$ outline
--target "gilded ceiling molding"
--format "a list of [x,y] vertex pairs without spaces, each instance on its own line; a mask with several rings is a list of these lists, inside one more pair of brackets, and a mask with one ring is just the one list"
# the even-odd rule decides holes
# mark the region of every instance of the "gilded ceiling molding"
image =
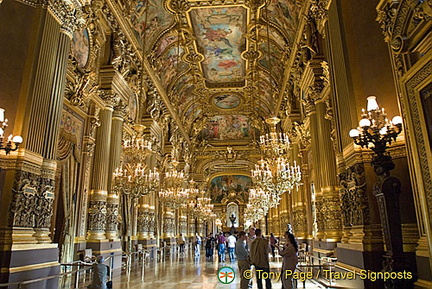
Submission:
[[428,38],[422,37],[430,27],[430,23],[432,18],[432,5],[430,1],[421,1],[407,0],[399,1],[381,0],[377,7],[378,16],[376,20],[380,23],[385,40],[389,45],[393,54],[394,63],[396,72],[399,77],[403,76],[409,68],[404,58],[410,53],[415,52],[422,54],[426,53],[429,48],[430,44],[423,42],[428,42]]
[[325,25],[328,19],[328,10],[331,4],[331,0],[312,0],[311,6],[310,9],[310,15],[312,16],[316,23],[317,29],[321,35],[325,36]]
[[[279,111],[284,97],[285,90],[287,86],[292,73],[292,69],[295,65],[298,58],[299,43],[303,40],[301,40],[304,28],[308,20],[309,20],[307,16],[301,18],[299,23],[297,27],[297,32],[293,43],[291,47],[291,53],[289,59],[287,60],[286,67],[281,87],[279,93],[277,103],[275,107],[276,111]],[[308,12],[313,0],[309,0],[305,3],[302,3],[303,7],[300,13],[302,15],[308,15]]]

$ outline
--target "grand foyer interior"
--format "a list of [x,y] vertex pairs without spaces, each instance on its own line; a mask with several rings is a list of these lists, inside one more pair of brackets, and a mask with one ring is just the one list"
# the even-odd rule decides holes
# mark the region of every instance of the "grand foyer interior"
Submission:
[[[311,254],[337,257],[338,265],[351,270],[383,270],[382,260],[399,261],[415,273],[416,286],[432,288],[432,161],[431,148],[432,118],[431,77],[431,2],[416,0],[347,1],[337,0],[165,0],[25,0],[0,0],[0,108],[1,131],[0,180],[0,284],[53,275],[59,272],[59,264],[78,260],[82,251],[91,247],[94,254],[110,255],[132,250],[139,243],[154,256],[159,247],[172,245],[180,232],[191,240],[197,231],[202,237],[211,232],[230,230],[232,215],[237,231],[253,225],[281,237],[290,223],[299,242],[309,244]],[[361,120],[383,115],[384,111],[362,112],[368,95],[376,95],[380,109],[384,107],[389,120],[395,115],[402,115],[403,126],[388,122],[385,130],[368,130],[360,124],[360,136],[353,141],[349,133]],[[388,136],[384,161],[376,159],[380,153],[360,144],[371,142],[378,148],[380,136]],[[56,279],[47,281],[43,288],[56,288]],[[114,268],[121,268],[121,257],[115,257]],[[388,167],[389,155],[395,166]],[[365,281],[365,287],[378,286]],[[366,126],[373,128],[379,119]]]

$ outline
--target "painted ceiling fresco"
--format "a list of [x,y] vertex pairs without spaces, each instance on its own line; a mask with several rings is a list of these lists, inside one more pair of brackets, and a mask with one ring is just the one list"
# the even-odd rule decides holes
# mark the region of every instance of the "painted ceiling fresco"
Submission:
[[229,191],[234,191],[238,195],[242,197],[245,202],[248,201],[248,193],[249,189],[252,185],[251,178],[247,176],[239,175],[222,175],[224,176],[219,176],[212,179],[210,183],[210,193],[213,203],[220,203],[223,198],[228,195]]
[[242,7],[233,7],[229,8],[207,8],[195,9],[190,12],[192,20],[194,32],[197,37],[197,44],[204,52],[205,59],[202,63],[202,67],[206,78],[209,83],[234,82],[242,81],[245,74],[245,63],[241,56],[241,54],[245,48],[246,40],[244,36],[246,25],[246,9]]
[[211,118],[208,122],[206,127],[200,132],[199,139],[211,140],[214,141],[247,139],[251,139],[253,131],[251,126],[250,121],[246,116],[240,115],[219,115]]
[[[169,27],[174,21],[173,16],[166,11],[163,6],[163,1],[159,0],[137,0],[135,8],[131,16],[132,27],[134,30],[135,35],[139,43],[144,46],[144,50],[146,50],[154,43],[155,39],[159,36],[161,32]],[[148,13],[146,11],[148,7]]]
[[268,16],[269,20],[278,25],[290,42],[292,44],[297,30],[297,26],[299,22],[300,7],[296,4],[297,0],[272,0],[268,8]]
[[233,109],[239,106],[241,102],[241,100],[239,96],[235,94],[227,93],[223,94],[221,94],[214,96],[212,100],[213,102],[218,108],[223,109]]
[[167,87],[172,84],[172,80],[189,67],[188,65],[181,60],[181,56],[183,53],[183,48],[175,46],[171,46],[162,56],[155,59],[155,63],[154,65],[159,76],[162,84]]

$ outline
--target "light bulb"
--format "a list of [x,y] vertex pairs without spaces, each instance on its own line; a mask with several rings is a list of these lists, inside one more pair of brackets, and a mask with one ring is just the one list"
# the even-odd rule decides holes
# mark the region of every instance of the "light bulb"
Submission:
[[400,116],[395,116],[394,118],[393,116],[392,123],[395,125],[402,124],[402,117]]
[[349,135],[351,138],[355,138],[359,137],[359,131],[356,129],[351,129],[349,133]]
[[379,132],[381,135],[385,135],[387,132],[387,127],[385,126],[381,128]]
[[371,111],[379,109],[379,108],[378,104],[376,100],[376,96],[370,96],[368,97],[367,98],[367,111]]
[[370,120],[366,118],[364,118],[360,120],[359,125],[361,127],[369,127],[371,124]]
[[12,141],[16,144],[21,144],[23,142],[23,138],[21,136],[17,135],[16,137],[15,135],[12,139]]

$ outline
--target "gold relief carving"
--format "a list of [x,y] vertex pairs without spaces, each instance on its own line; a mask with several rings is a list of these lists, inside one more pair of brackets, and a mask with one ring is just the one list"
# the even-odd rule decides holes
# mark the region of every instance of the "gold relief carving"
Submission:
[[366,192],[366,178],[364,168],[364,164],[357,164],[350,167],[343,173],[339,174],[340,187],[339,193],[342,204],[342,218],[344,226],[353,226],[370,224],[370,216],[368,200]]
[[91,200],[90,203],[89,207],[88,222],[88,230],[91,231],[97,232],[97,231],[101,232],[105,232],[106,222],[106,216],[107,212],[106,203],[105,201],[99,201]]
[[83,14],[80,5],[76,3],[70,1],[58,0],[49,0],[49,5],[48,9],[57,19],[57,21],[62,25],[61,30],[72,39],[73,30],[74,31],[85,26],[85,19],[83,18]]
[[119,105],[121,99],[120,98],[117,94],[112,92],[113,91],[105,90],[99,90],[99,97],[104,101],[106,106],[109,107],[113,108],[118,105]]
[[427,153],[427,151],[431,149],[426,147],[425,138],[429,137],[423,134],[423,132],[421,120],[423,117],[418,108],[422,106],[418,102],[417,97],[418,93],[416,89],[419,84],[432,75],[432,61],[428,61],[426,65],[413,77],[406,83],[407,93],[408,99],[405,101],[411,106],[408,108],[403,105],[404,115],[407,115],[406,109],[410,109],[410,113],[412,117],[414,132],[411,133],[415,136],[416,145],[419,153],[419,157],[421,174],[423,176],[424,188],[424,192],[426,196],[426,201],[429,213],[429,216],[432,216],[432,177],[430,173],[431,171],[429,164]]
[[308,125],[305,123],[299,124],[298,122],[294,122],[293,125],[293,130],[297,137],[299,137],[301,143],[303,147],[309,147],[311,144],[311,135],[309,125]]
[[[93,73],[81,74],[78,70],[78,68],[76,68],[73,75],[74,76],[73,80],[67,79],[65,91],[65,95],[69,100],[72,105],[77,106],[84,106],[85,102],[89,100],[91,96],[97,91],[98,87],[96,83],[96,74],[92,72]],[[76,67],[76,61],[69,60],[73,62],[71,65]]]
[[34,213],[35,215],[35,228],[50,228],[51,224],[51,217],[53,213],[54,189],[55,183],[54,179],[47,178],[41,177],[40,182],[40,192],[39,192]]
[[17,171],[15,179],[14,186],[12,190],[13,195],[13,199],[10,208],[10,215],[9,222],[11,226],[22,227],[28,227],[32,228],[35,224],[35,216],[33,212],[36,206],[36,197],[38,190],[39,185],[38,180],[39,176],[35,175],[35,174],[23,171]]
[[106,217],[106,230],[109,231],[117,231],[118,225],[119,208],[119,204],[117,203],[108,203],[106,206],[106,212],[107,210]]
[[165,5],[168,7],[169,11],[179,14],[184,14],[190,7],[189,1],[187,0],[169,0],[165,2]]
[[49,228],[51,224],[51,218],[53,210],[52,206],[54,198],[54,179],[45,178],[29,172],[21,171],[17,171],[14,184],[12,191],[13,195],[13,199],[10,205],[9,224],[15,227],[24,227]]

